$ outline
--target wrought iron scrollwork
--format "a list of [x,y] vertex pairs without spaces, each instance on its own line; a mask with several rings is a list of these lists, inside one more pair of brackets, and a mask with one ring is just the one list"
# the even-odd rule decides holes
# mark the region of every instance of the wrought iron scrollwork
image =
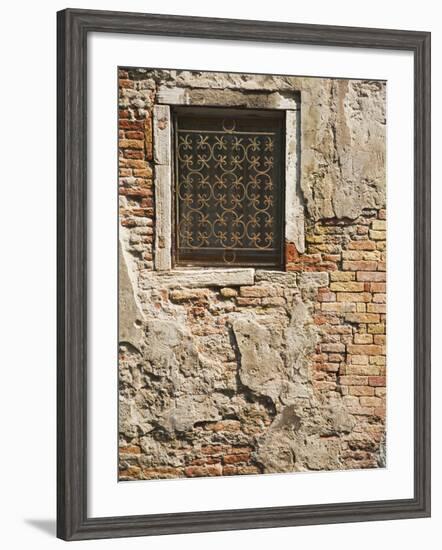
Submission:
[[216,118],[214,124],[219,129],[207,130],[207,122],[204,129],[178,127],[176,131],[176,166],[177,254],[191,263],[192,258],[198,263],[203,263],[206,257],[211,264],[233,264],[274,263],[281,247],[280,222],[281,197],[280,166],[275,171],[275,162],[280,160],[280,133],[277,129],[255,131],[240,128],[248,126],[233,118]]

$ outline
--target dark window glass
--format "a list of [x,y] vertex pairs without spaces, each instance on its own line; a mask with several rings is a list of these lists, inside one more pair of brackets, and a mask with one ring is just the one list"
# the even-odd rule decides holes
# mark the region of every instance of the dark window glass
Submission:
[[282,267],[282,258],[284,215],[284,115],[279,112],[188,108],[174,112],[175,163],[175,264],[191,266],[255,266]]

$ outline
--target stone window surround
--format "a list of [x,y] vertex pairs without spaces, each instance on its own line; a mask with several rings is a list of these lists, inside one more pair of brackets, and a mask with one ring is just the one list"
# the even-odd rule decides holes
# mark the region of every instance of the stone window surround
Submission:
[[153,109],[153,147],[155,199],[155,212],[154,275],[162,278],[180,281],[182,286],[233,286],[254,284],[255,276],[255,268],[211,268],[210,273],[204,268],[172,268],[172,233],[173,229],[172,212],[173,196],[172,177],[173,163],[171,106],[206,106],[230,108],[235,106],[248,108],[284,110],[286,115],[285,200],[285,241],[294,243],[298,252],[303,253],[305,248],[304,231],[304,206],[299,187],[300,183],[300,164],[299,97],[294,93],[292,97],[284,96],[277,92],[245,92],[237,90],[220,90],[189,88],[171,88],[163,87],[158,92],[157,101]]

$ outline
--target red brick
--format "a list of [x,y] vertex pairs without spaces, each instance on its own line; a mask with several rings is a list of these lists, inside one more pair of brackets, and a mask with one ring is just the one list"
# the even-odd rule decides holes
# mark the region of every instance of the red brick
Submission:
[[330,279],[332,282],[337,281],[344,281],[342,282],[349,281],[354,281],[355,277],[355,273],[349,272],[338,271],[334,271],[330,273]]
[[372,292],[386,292],[386,283],[380,283],[373,282],[369,284],[371,285],[370,286],[369,290]]
[[260,305],[261,303],[261,299],[259,298],[252,298],[238,297],[236,300],[238,305],[241,306],[253,306]]
[[351,250],[363,250],[372,251],[376,249],[376,247],[375,243],[369,240],[358,240],[356,241],[352,241],[348,244],[348,248]]
[[121,78],[119,80],[119,87],[122,88],[128,88],[133,89],[134,87],[134,82],[130,80]]
[[340,302],[367,302],[371,301],[371,294],[369,293],[361,292],[357,293],[347,292],[340,292],[338,293],[337,294],[337,301]]
[[387,281],[386,280],[386,273],[384,272],[372,271],[359,271],[356,273],[356,277],[358,281],[381,282]]
[[144,121],[136,120],[120,119],[119,122],[119,126],[121,129],[132,130],[140,130],[144,129]]
[[234,464],[242,462],[247,462],[250,458],[250,453],[245,453],[241,454],[236,454],[224,455],[223,460],[224,464]]
[[354,343],[357,344],[371,344],[373,341],[373,335],[363,333],[365,334],[355,334],[354,337]]
[[216,465],[198,466],[191,466],[184,469],[185,476],[192,477],[216,476],[222,475],[222,468],[220,464],[214,464]]
[[120,139],[119,142],[119,147],[123,149],[143,149],[144,147],[144,141],[135,139]]
[[349,389],[349,395],[361,397],[359,396],[374,396],[374,388],[369,386],[350,386]]
[[330,285],[330,291],[349,292],[360,292],[364,291],[364,283],[351,281],[340,281],[336,282],[332,282]]
[[355,312],[356,308],[355,304],[342,302],[338,303],[332,302],[323,302],[321,308],[323,312],[341,313]]
[[351,376],[344,375],[339,377],[339,383],[342,385],[353,385],[358,386],[367,385],[368,383],[368,377],[364,376],[359,376],[355,375]]
[[356,345],[348,344],[347,349],[348,353],[352,354],[361,355],[381,355],[383,352],[383,348],[384,347],[372,344],[360,345]]
[[336,294],[332,292],[322,292],[318,294],[318,298],[317,298],[319,302],[335,302],[336,300]]
[[378,376],[380,373],[380,367],[376,365],[357,365],[351,364],[353,365],[345,365],[345,374],[350,376],[354,375],[363,376]]
[[265,297],[271,295],[272,295],[270,289],[262,286],[244,286],[240,288],[240,295],[243,297],[248,297],[252,298]]
[[386,377],[384,376],[370,376],[368,380],[369,386],[386,386]]
[[325,344],[321,344],[321,351],[324,352],[330,352],[334,353],[345,352],[345,345],[341,343],[323,343]]
[[381,407],[385,401],[381,398],[375,397],[360,397],[359,402],[360,400],[360,405],[364,407]]
[[347,313],[345,316],[345,320],[349,322],[358,323],[379,323],[380,318],[378,314],[370,313]]
[[367,312],[374,313],[386,313],[386,305],[384,304],[377,304],[379,303],[374,304],[370,303],[371,304],[367,304]]
[[373,271],[377,269],[377,261],[369,261],[362,260],[358,261],[343,261],[343,269],[349,271]]

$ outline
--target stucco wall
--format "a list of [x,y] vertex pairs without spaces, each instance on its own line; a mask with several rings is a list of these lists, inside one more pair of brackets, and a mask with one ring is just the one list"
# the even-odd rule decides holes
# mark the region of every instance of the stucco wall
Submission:
[[[385,214],[385,82],[137,69],[121,69],[119,132],[120,144],[120,348],[119,371],[120,401],[120,479],[135,479],[377,467],[385,462]],[[240,279],[233,275],[196,280],[154,271],[155,224],[159,214],[155,199],[155,171],[152,116],[154,105],[177,93],[201,104],[220,105],[227,101],[238,106],[255,107],[272,98],[275,108],[283,108],[296,98],[300,101],[299,170],[294,184],[304,209],[305,252],[293,242],[286,242],[286,271],[243,270]]]

